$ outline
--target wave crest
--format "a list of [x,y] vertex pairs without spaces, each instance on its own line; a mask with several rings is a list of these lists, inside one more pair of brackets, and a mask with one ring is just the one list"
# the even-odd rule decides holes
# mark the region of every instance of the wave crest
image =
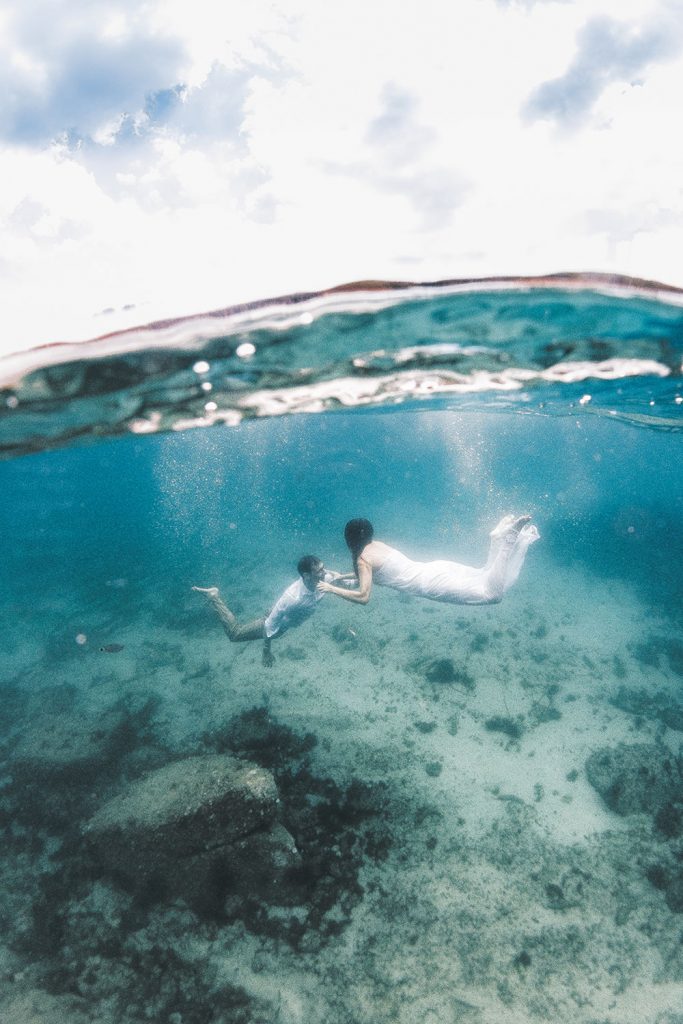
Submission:
[[0,452],[7,456],[125,432],[144,433],[241,422],[243,418],[422,403],[451,408],[519,409],[549,413],[603,412],[660,429],[679,429],[682,423],[683,291],[627,278],[566,275],[552,278],[490,280],[423,285],[373,283],[276,300],[151,325],[76,344],[46,346],[0,360]]

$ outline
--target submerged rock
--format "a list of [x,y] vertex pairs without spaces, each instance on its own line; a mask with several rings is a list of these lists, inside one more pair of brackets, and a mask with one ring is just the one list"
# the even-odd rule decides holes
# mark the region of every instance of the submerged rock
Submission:
[[670,801],[664,804],[658,811],[655,816],[655,825],[660,834],[668,839],[674,839],[680,837],[683,833],[683,793],[680,801]]
[[683,705],[674,700],[665,691],[659,691],[652,693],[644,689],[631,689],[621,686],[618,690],[616,695],[610,699],[610,703],[619,709],[643,718],[661,721],[669,728],[675,731],[683,732]]
[[427,681],[444,685],[461,685],[469,690],[474,689],[475,681],[463,666],[456,665],[451,658],[441,658],[430,661],[426,666],[425,675]]
[[278,797],[274,779],[270,773],[250,762],[223,755],[205,755],[174,762],[143,777],[99,810],[86,828],[91,835],[112,834],[113,839],[124,833],[126,840],[172,843],[176,856],[183,856],[201,849],[214,840],[219,829],[224,843],[247,834],[275,817]]
[[495,732],[500,732],[514,740],[520,739],[524,733],[523,724],[523,719],[520,715],[516,720],[505,716],[493,716],[485,721],[485,727],[488,731]]
[[83,829],[88,843],[100,865],[133,889],[156,898],[182,897],[192,904],[207,910],[230,893],[288,902],[284,875],[298,866],[299,858],[292,837],[277,820],[278,794],[272,773],[250,762],[223,755],[206,755],[172,763],[147,775],[99,809]]
[[602,748],[592,753],[586,763],[586,772],[588,780],[599,793],[609,808],[621,815],[645,813],[653,816],[668,803],[683,800],[683,759],[672,755],[668,748],[653,744],[630,745],[620,744],[613,748]]

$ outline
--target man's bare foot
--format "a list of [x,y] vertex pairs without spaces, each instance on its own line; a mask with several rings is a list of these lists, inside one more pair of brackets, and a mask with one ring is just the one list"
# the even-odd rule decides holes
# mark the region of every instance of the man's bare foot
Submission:
[[192,586],[192,590],[197,592],[204,593],[210,596],[215,596],[219,594],[219,588],[215,587],[204,588],[196,586]]
[[262,662],[265,667],[272,668],[275,662],[275,659],[272,652],[264,650],[262,657]]

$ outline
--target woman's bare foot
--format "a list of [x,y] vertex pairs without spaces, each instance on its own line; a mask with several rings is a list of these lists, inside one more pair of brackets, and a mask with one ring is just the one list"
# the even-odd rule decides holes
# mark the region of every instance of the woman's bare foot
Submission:
[[518,533],[523,526],[530,522],[531,516],[525,514],[521,516],[508,515],[503,518],[490,533],[491,539],[498,539],[511,536]]
[[219,588],[215,587],[204,588],[196,586],[192,586],[191,590],[198,592],[207,594],[209,596],[217,596],[219,593]]
[[523,526],[531,522],[531,516],[527,514],[520,516],[516,517],[511,524],[511,529],[517,532],[519,532]]

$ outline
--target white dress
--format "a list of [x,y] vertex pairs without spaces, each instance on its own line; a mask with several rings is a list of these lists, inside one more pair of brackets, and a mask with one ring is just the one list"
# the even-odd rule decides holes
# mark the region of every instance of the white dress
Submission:
[[425,562],[413,561],[393,547],[381,566],[373,569],[373,581],[377,584],[433,600],[458,604],[486,604],[498,602],[518,578],[529,546],[540,537],[535,525],[527,524],[517,531],[510,527],[514,517],[508,516],[491,532],[491,547],[486,565],[478,569],[452,561],[440,560]]

